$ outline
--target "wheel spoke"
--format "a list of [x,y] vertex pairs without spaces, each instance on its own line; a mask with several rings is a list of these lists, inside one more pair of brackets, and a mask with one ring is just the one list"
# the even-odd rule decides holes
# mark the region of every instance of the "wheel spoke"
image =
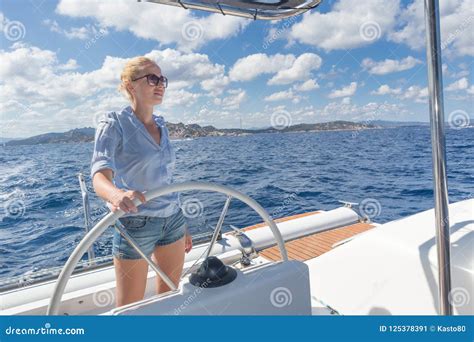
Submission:
[[228,195],[222,211],[212,237],[206,254],[204,259],[206,259],[210,254],[219,234],[229,207],[232,196]]
[[232,196],[228,195],[219,219],[210,241],[209,247],[198,257],[192,265],[192,266],[188,268],[186,272],[185,271],[182,275],[180,279],[184,278],[194,267],[201,259],[205,254],[205,256],[204,260],[209,256],[212,249],[216,241],[220,231],[231,200]]
[[121,222],[117,220],[114,226],[120,233],[132,246],[149,265],[157,274],[168,286],[172,291],[176,290],[176,286],[166,274],[154,263],[152,259],[145,254],[141,249],[136,241],[126,232],[125,228]]

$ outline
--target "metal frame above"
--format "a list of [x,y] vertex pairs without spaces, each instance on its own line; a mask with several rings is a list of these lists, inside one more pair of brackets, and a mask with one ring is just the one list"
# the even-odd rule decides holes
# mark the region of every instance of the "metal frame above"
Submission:
[[179,7],[186,9],[194,9],[234,16],[244,17],[249,19],[272,20],[295,16],[303,13],[318,6],[322,0],[261,0],[257,1],[247,0],[203,0],[199,1],[193,0],[136,0],[140,2],[148,2]]

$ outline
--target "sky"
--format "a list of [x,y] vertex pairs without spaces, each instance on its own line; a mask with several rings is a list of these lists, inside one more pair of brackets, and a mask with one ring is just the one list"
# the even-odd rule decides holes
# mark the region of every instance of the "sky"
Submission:
[[[95,127],[99,117],[107,112],[120,110],[129,103],[117,89],[121,71],[127,59],[141,55],[154,59],[169,80],[163,103],[155,108],[155,114],[164,116],[168,122],[194,123],[224,128],[282,127],[296,124],[345,120],[369,123],[375,120],[410,121],[429,121],[423,1],[373,0],[329,0],[300,16],[276,21],[259,21],[131,0],[2,0],[0,4],[0,23],[2,30],[0,49],[0,89],[1,137],[17,138],[50,132],[61,132],[80,127]],[[474,50],[474,8],[472,0],[441,0],[441,41],[443,70],[445,119],[452,125],[464,125],[473,116],[474,83],[472,73]]]

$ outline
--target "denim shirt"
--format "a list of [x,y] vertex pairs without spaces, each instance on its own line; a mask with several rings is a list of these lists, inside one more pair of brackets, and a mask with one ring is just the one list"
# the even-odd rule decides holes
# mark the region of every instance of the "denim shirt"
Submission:
[[[140,120],[133,113],[132,109],[129,105],[119,113],[111,112],[104,115],[99,121],[96,131],[94,149],[91,164],[91,179],[95,173],[104,169],[111,169],[113,173],[113,181],[116,187],[125,190],[135,190],[143,192],[158,188],[172,183],[176,159],[174,150],[170,143],[168,130],[163,117],[153,115],[154,120],[161,132],[160,145],[156,142]],[[138,213],[127,213],[123,216],[136,216],[141,215],[159,217],[168,217],[178,212],[181,205],[178,193],[172,193],[148,201],[144,204],[138,205]]]

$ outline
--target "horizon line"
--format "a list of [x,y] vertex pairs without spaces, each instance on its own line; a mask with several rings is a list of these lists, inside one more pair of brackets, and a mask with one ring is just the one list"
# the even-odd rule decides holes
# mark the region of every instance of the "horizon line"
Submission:
[[[359,121],[343,120],[324,121],[320,122],[308,123],[298,123],[287,127],[292,127],[297,125],[312,124],[321,124],[334,122],[341,121],[357,123],[362,123],[371,124],[371,122],[375,122],[379,121],[391,123],[415,123],[430,124],[430,121],[410,121],[390,120],[379,119],[375,120],[363,120]],[[68,132],[73,130],[78,129],[90,128],[95,129],[95,127],[89,126],[82,127],[71,128],[65,131],[53,131],[42,133],[37,134],[29,136],[17,137],[12,137],[0,136],[0,139],[26,139],[45,134],[49,134],[56,133],[60,134]],[[174,124],[178,124],[191,125],[195,124],[201,127],[212,126],[217,129],[224,129],[247,130],[253,130],[268,129],[273,126],[257,127],[250,128],[228,127],[221,128],[208,124],[204,125],[195,123],[191,123],[185,124],[182,122],[175,123],[168,121],[166,123]],[[470,118],[470,120],[474,120],[474,118]],[[449,124],[446,121],[445,124]]]

